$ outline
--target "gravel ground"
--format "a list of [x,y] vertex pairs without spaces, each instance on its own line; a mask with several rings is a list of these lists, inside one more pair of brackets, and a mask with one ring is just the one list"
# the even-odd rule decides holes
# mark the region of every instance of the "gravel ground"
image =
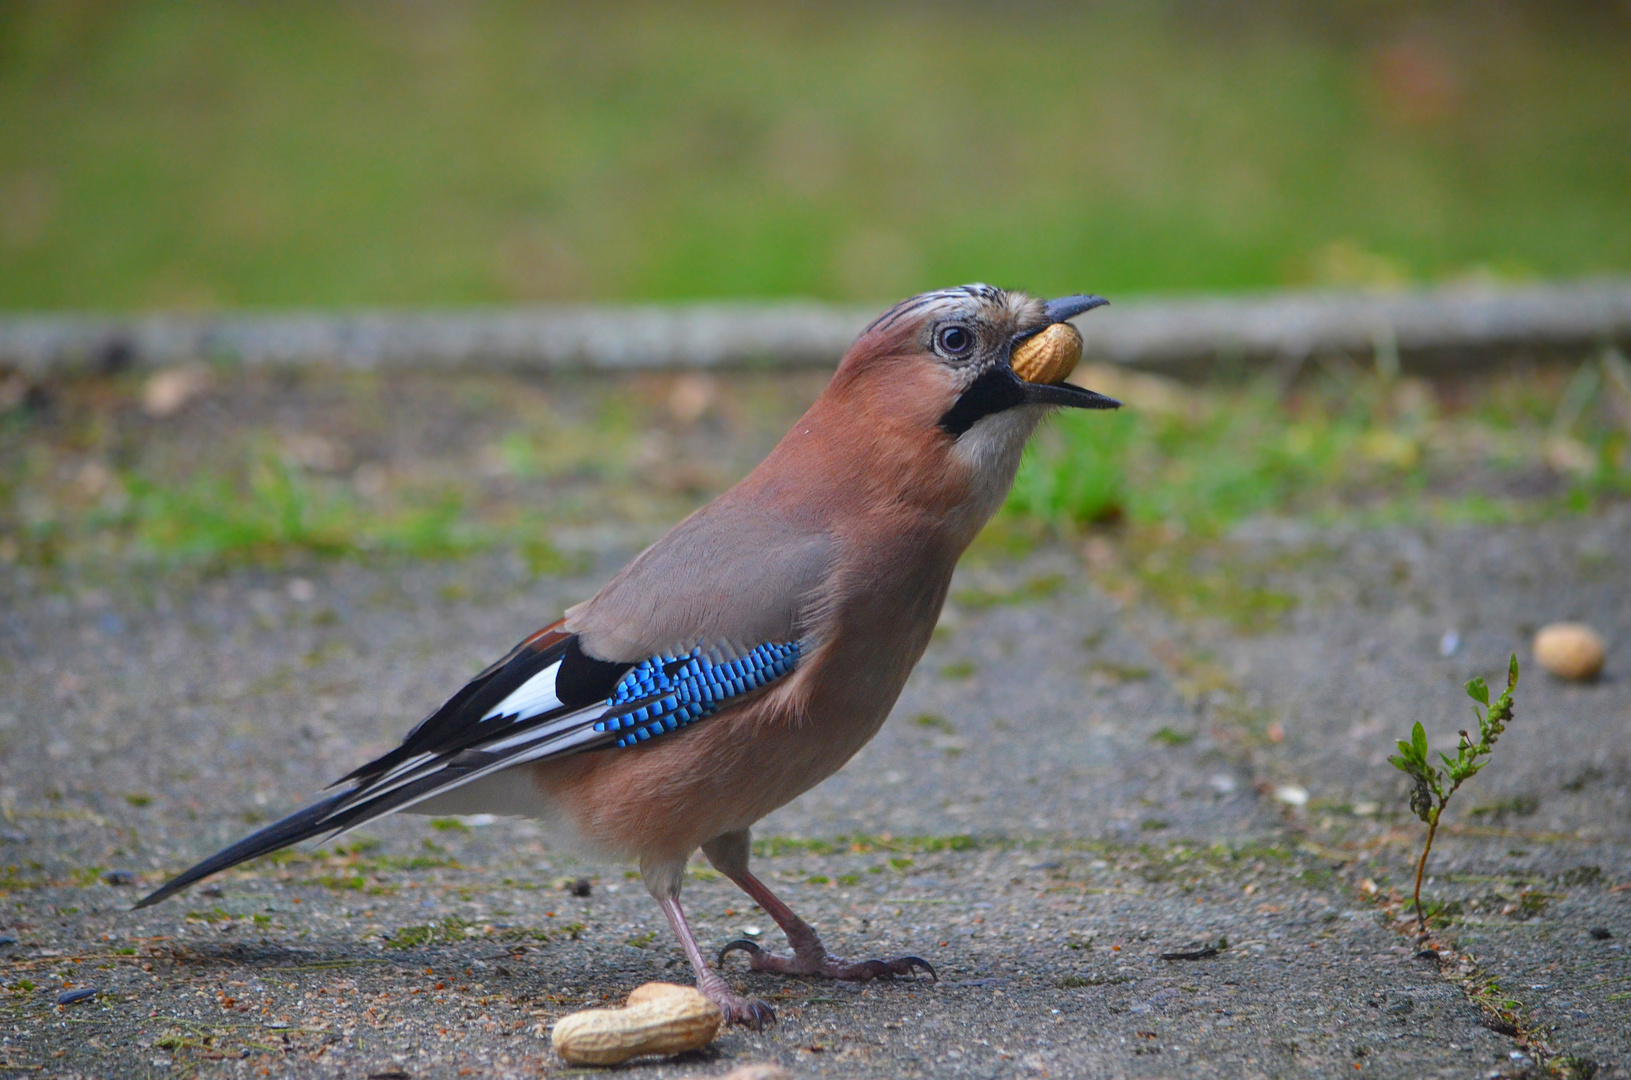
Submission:
[[[1617,566],[1631,547],[1631,511],[1504,527],[1440,526],[1353,531],[1259,522],[1218,547],[1218,558],[1298,599],[1277,630],[1247,637],[1202,617],[1180,621],[1119,586],[1114,542],[972,564],[960,572],[952,611],[884,732],[838,776],[761,824],[758,870],[844,954],[917,953],[937,965],[940,981],[839,985],[748,974],[738,959],[729,978],[777,1007],[775,1027],[729,1030],[703,1055],[626,1067],[623,1075],[700,1076],[773,1060],[800,1076],[1624,1076],[1631,1072],[1631,825],[1631,588]],[[565,1070],[546,1042],[554,1018],[687,971],[659,913],[627,868],[574,861],[525,822],[390,820],[340,848],[258,863],[151,910],[128,911],[139,890],[274,816],[396,739],[462,680],[605,577],[627,552],[603,549],[576,577],[538,578],[512,557],[160,574],[110,564],[78,579],[0,563],[0,887],[0,1069],[57,1076],[518,1076]],[[1497,674],[1510,650],[1525,664],[1517,721],[1488,768],[1461,793],[1435,851],[1428,894],[1457,906],[1423,950],[1400,911],[1419,834],[1385,754],[1417,718],[1441,741],[1465,721],[1462,680]],[[1531,665],[1525,645],[1536,624],[1565,616],[1592,621],[1611,641],[1607,676],[1587,687],[1558,684]],[[685,898],[704,943],[779,932],[726,883],[700,866]],[[1161,956],[1223,945],[1200,960]]]

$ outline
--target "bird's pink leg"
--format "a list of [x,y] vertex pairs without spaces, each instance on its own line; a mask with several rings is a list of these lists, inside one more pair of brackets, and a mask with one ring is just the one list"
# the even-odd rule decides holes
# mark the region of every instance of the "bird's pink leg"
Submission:
[[914,974],[920,969],[936,980],[937,976],[931,964],[918,956],[905,956],[884,960],[848,961],[829,952],[814,929],[787,906],[761,881],[747,869],[747,856],[750,849],[747,831],[720,838],[704,846],[703,850],[715,867],[731,879],[771,917],[784,932],[793,951],[792,957],[776,955],[745,939],[729,942],[719,953],[719,964],[722,968],[726,956],[735,950],[748,953],[751,970],[788,974],[812,975],[850,981],[866,981]]
[[722,1010],[729,1022],[749,1023],[758,1028],[775,1019],[773,1010],[763,1000],[749,999],[735,993],[717,972],[708,967],[686,919],[677,897],[660,898],[660,905],[696,974],[698,989]]
[[650,894],[657,900],[695,973],[698,989],[721,1009],[728,1022],[749,1023],[758,1028],[775,1019],[774,1012],[765,1002],[736,994],[717,972],[707,965],[679,902],[686,857],[664,859],[654,857],[641,859],[641,873]]

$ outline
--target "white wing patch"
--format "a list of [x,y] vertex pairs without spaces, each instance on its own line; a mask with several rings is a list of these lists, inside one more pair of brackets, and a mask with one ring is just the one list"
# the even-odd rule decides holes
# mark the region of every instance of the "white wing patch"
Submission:
[[551,710],[559,708],[562,704],[556,693],[556,681],[562,662],[557,661],[530,678],[480,719],[484,721],[512,715],[518,720],[525,720]]

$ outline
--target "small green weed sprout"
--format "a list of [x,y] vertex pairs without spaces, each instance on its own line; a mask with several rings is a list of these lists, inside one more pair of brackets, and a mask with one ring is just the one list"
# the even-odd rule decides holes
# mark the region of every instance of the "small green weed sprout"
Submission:
[[1416,870],[1413,900],[1420,933],[1426,935],[1426,916],[1420,897],[1424,869],[1443,810],[1456,791],[1485,765],[1495,743],[1513,718],[1514,708],[1512,697],[1519,679],[1519,666],[1514,653],[1510,656],[1507,688],[1492,705],[1488,688],[1482,678],[1475,677],[1466,684],[1466,693],[1475,702],[1473,709],[1480,731],[1480,738],[1474,743],[1466,730],[1460,731],[1457,756],[1453,759],[1442,753],[1443,770],[1429,761],[1427,736],[1420,721],[1413,726],[1410,741],[1398,741],[1399,754],[1388,759],[1394,766],[1411,777],[1414,785],[1410,797],[1410,809],[1429,827]]

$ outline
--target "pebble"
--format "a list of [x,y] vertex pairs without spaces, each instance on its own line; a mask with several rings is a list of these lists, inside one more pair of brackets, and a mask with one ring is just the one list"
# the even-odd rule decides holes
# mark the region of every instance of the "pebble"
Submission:
[[776,1063],[755,1063],[741,1066],[724,1075],[720,1080],[793,1080],[793,1074]]
[[162,419],[174,415],[208,388],[209,371],[201,365],[187,365],[158,371],[148,378],[142,393],[142,407],[151,416]]
[[1306,788],[1295,784],[1288,784],[1277,787],[1273,792],[1276,800],[1292,807],[1301,807],[1306,805],[1309,800],[1309,794]]
[[1605,648],[1602,638],[1593,628],[1581,623],[1555,623],[1543,627],[1535,634],[1533,649],[1536,660],[1545,670],[1560,678],[1572,680],[1588,680],[1596,678],[1602,669],[1605,657]]

